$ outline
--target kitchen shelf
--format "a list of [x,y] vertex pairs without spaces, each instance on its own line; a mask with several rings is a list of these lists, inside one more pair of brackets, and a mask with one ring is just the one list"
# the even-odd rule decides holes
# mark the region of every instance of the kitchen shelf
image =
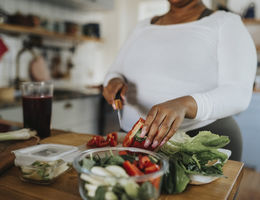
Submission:
[[243,19],[243,22],[247,25],[260,25],[260,19]]
[[91,41],[100,42],[103,40],[94,37],[80,36],[75,36],[48,31],[42,28],[29,27],[16,25],[4,24],[0,24],[0,32],[5,33],[14,34],[18,34],[18,35],[22,34],[35,35],[48,38],[61,40],[78,41]]

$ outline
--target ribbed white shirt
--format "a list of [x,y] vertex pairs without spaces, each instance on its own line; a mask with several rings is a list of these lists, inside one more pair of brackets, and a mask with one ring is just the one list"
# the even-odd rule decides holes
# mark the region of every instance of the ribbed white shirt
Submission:
[[128,83],[127,102],[123,110],[123,117],[121,127],[126,131],[130,130],[133,124],[137,121],[140,116],[145,117],[152,106],[169,100],[188,95],[192,96],[195,100],[198,107],[197,114],[195,119],[185,119],[181,126],[182,130],[187,131],[204,126],[218,119],[233,115],[242,111],[248,107],[252,93],[252,88],[256,70],[257,60],[255,46],[247,30],[243,24],[239,16],[225,11],[218,11],[197,21],[187,23],[170,25],[154,25],[150,23],[151,19],[144,20],[139,23],[126,43],[122,48],[114,63],[111,67],[104,81],[104,87],[113,78],[118,77],[123,79]]

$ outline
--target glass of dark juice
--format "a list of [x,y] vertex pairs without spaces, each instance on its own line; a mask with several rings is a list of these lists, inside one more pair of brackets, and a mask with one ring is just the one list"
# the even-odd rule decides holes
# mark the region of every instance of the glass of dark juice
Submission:
[[53,84],[48,82],[25,82],[27,83],[22,83],[21,87],[22,91],[23,115],[24,128],[29,128],[33,130],[36,130],[39,137],[41,138],[45,138],[50,136],[51,115],[52,111],[53,88]]

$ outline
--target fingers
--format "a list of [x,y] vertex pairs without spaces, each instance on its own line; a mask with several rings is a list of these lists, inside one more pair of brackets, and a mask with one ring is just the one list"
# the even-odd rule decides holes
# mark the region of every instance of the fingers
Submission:
[[143,137],[145,136],[150,128],[151,125],[155,118],[157,114],[158,110],[157,106],[154,106],[149,112],[145,121],[145,123],[142,129],[141,135],[139,136]]
[[157,135],[154,138],[153,142],[152,147],[155,148],[160,144],[161,144],[161,143],[163,139],[168,133],[173,125],[175,118],[175,116],[167,116],[164,120],[160,127],[160,128]]
[[168,132],[168,133],[164,138],[162,142],[161,141],[160,146],[163,146],[176,132],[180,126],[184,118],[185,117],[177,117],[171,127],[169,131]]
[[[148,147],[154,139],[155,136],[157,135],[159,128],[164,120],[164,118],[167,116],[163,113],[159,113],[161,112],[157,113],[156,117],[155,118],[150,126],[148,136],[144,145],[146,147]],[[159,144],[158,141],[154,141],[153,146],[157,146]]]
[[123,87],[122,87],[120,95],[123,101],[124,104],[125,102],[126,98],[125,100],[126,93],[128,89],[127,85],[123,85]]
[[[125,85],[123,81],[121,80],[116,79],[112,79],[109,83],[107,87],[105,87],[103,91],[103,95],[106,100],[108,103],[113,105],[113,106],[113,107],[116,106],[112,104],[115,102],[114,101],[115,97],[118,91],[122,88],[124,88]],[[123,90],[126,91],[126,89]]]

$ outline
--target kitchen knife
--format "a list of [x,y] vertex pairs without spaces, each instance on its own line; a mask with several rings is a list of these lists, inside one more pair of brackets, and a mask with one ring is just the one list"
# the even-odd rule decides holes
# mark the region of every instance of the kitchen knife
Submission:
[[121,114],[123,105],[121,95],[120,97],[121,90],[119,90],[116,95],[115,99],[114,103],[115,101],[115,106],[117,111],[119,122],[120,127],[121,127],[122,113]]

